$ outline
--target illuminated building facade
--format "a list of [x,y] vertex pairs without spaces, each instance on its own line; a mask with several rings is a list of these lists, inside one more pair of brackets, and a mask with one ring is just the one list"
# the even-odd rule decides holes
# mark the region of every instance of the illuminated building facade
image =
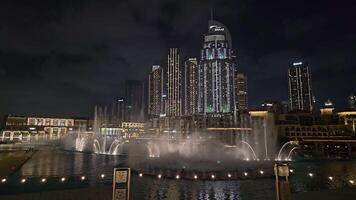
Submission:
[[309,156],[333,157],[335,156],[338,158],[351,156],[351,152],[355,150],[355,135],[351,128],[350,124],[344,124],[341,116],[352,114],[348,112],[342,112],[337,115],[333,113],[333,109],[330,105],[321,109],[321,114],[317,114],[308,112],[293,112],[277,115],[276,120],[276,124],[280,138],[281,138],[280,145],[287,141],[299,141],[299,147],[298,152],[302,152],[302,155]]
[[142,81],[136,80],[126,80],[125,83],[125,101],[126,99],[125,106],[125,121],[140,122],[144,121],[144,85]]
[[307,63],[299,62],[295,62],[289,67],[288,71],[289,89],[289,102],[290,110],[299,110],[310,111],[310,113],[313,109],[313,103],[311,74],[309,65]]
[[184,114],[187,115],[191,115],[197,113],[198,113],[198,63],[196,58],[190,58],[185,62],[185,66],[184,87],[184,100],[185,98],[184,105]]
[[167,112],[167,116],[170,117],[178,117],[182,115],[182,70],[180,60],[180,56],[177,48],[170,48],[169,51],[167,63],[167,108],[166,106]]
[[221,23],[210,19],[208,32],[204,37],[203,49],[201,51],[201,57],[199,65],[199,102],[198,109],[200,113],[220,113],[233,112],[235,107],[234,94],[234,83],[235,63],[233,57],[232,43],[229,30]]
[[248,108],[248,95],[247,80],[247,76],[241,73],[237,73],[235,77],[235,95],[236,107],[238,111],[246,111]]
[[81,118],[59,118],[39,117],[35,117],[17,116],[7,115],[4,120],[4,127],[2,131],[1,138],[2,141],[19,141],[42,140],[54,140],[59,139],[66,135],[70,131],[81,129],[81,130],[88,131],[90,130],[90,124],[89,119]]
[[355,134],[356,132],[356,110],[351,110],[347,111],[342,111],[337,113],[341,118],[342,119],[343,119],[345,125],[351,127],[353,133]]
[[163,108],[163,68],[158,65],[153,65],[152,70],[149,75],[149,91],[148,98],[149,96],[148,103],[148,113],[150,117],[158,117],[162,114]]

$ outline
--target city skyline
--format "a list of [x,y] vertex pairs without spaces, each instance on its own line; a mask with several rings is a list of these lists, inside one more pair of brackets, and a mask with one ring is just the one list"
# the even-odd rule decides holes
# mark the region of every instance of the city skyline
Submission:
[[[213,1],[198,5],[192,4],[183,5],[177,2],[158,2],[149,6],[149,10],[156,10],[158,16],[151,16],[146,20],[148,13],[141,10],[132,10],[136,15],[130,13],[116,14],[130,4],[112,2],[112,8],[101,11],[89,12],[101,4],[97,2],[85,3],[81,2],[73,3],[74,10],[70,10],[66,3],[49,10],[44,9],[36,2],[30,5],[18,3],[2,3],[2,19],[12,19],[3,21],[0,33],[4,41],[0,46],[0,78],[1,83],[0,114],[33,114],[65,116],[91,116],[94,105],[110,104],[112,100],[124,95],[124,83],[126,79],[136,79],[145,80],[150,67],[153,63],[162,63],[168,48],[177,47],[181,50],[183,58],[198,57],[201,46],[202,36],[206,31],[206,22],[210,17],[210,8],[214,8],[214,18],[229,27],[232,36],[239,69],[249,77],[249,103],[251,108],[259,106],[265,99],[288,100],[288,90],[286,72],[288,63],[301,60],[310,63],[313,76],[313,88],[318,108],[329,98],[333,101],[336,108],[343,109],[347,107],[347,97],[356,91],[349,84],[354,78],[355,70],[351,58],[355,48],[351,45],[355,40],[349,12],[338,12],[338,10],[353,8],[342,4],[332,13],[328,12],[330,2],[326,2],[322,5],[309,3],[301,8],[301,4],[289,5],[281,2],[279,10],[286,10],[277,14],[266,12],[273,6],[264,3],[228,2],[224,4]],[[195,13],[191,20],[186,20],[185,11],[194,8]],[[98,16],[111,25],[112,31],[100,25]],[[165,18],[164,22],[157,20],[166,15],[166,10],[174,14]],[[77,26],[81,28],[76,31],[66,32],[66,28]],[[43,16],[51,16],[45,19],[30,15],[31,11]],[[89,18],[93,25],[77,25]],[[252,14],[257,12],[267,16],[262,19]],[[335,85],[338,90],[329,90],[329,84]],[[46,38],[59,38],[49,43]],[[136,30],[140,30],[147,35],[137,34]],[[99,31],[91,30],[92,26],[97,26]],[[259,35],[258,31],[264,31],[263,36]],[[300,9],[294,12],[293,6]],[[143,40],[149,45],[143,46]],[[269,88],[268,94],[263,88]],[[138,25],[143,29],[136,29]],[[101,38],[108,38],[104,42]],[[55,24],[56,28],[49,24]]]
[[171,199],[310,200],[318,197],[324,200],[356,199],[356,65],[354,59],[356,52],[356,2],[327,0],[319,1],[301,0],[297,1],[235,0],[119,0],[2,0],[0,4],[0,199],[55,199],[60,200],[75,199],[128,200],[153,199],[162,200]]

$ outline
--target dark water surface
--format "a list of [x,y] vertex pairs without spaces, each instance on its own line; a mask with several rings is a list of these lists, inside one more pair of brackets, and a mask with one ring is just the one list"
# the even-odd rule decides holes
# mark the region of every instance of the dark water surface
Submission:
[[[113,169],[115,167],[125,167],[126,156],[112,156],[66,151],[51,147],[42,147],[17,173],[7,178],[6,183],[0,183],[0,194],[3,195],[30,192],[45,191],[89,187],[107,185],[111,185]],[[160,179],[152,177],[144,177],[140,178],[135,173],[132,178],[132,185],[131,189],[132,199],[234,199],[251,200],[274,199],[275,191],[273,178],[267,178],[244,180],[222,181],[211,181]],[[327,189],[334,189],[346,187],[352,187],[348,180],[356,180],[356,161],[299,161],[291,163],[291,167],[294,171],[290,177],[291,188],[293,192],[300,192]],[[20,183],[23,178],[27,179],[25,183]],[[59,181],[63,177],[67,179],[63,182]],[[42,177],[47,180],[43,183],[41,181]],[[329,176],[333,176],[333,180],[328,179]],[[312,178],[307,174],[312,173]],[[104,179],[100,176],[104,174]],[[82,175],[85,179],[81,180]]]

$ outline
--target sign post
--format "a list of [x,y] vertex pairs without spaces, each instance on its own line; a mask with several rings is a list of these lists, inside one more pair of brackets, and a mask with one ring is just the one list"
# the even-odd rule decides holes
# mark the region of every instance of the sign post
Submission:
[[112,200],[129,200],[130,186],[131,176],[131,172],[130,168],[114,168],[113,183],[113,196]]
[[288,180],[289,172],[289,168],[287,164],[275,164],[274,166],[274,170],[276,181],[276,199],[279,200],[291,200],[291,196],[289,184]]

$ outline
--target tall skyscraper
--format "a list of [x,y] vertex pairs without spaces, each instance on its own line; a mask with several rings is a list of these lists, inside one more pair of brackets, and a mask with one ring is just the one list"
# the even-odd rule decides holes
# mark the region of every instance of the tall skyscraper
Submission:
[[199,65],[199,103],[198,108],[200,113],[225,113],[234,111],[235,107],[234,74],[236,65],[233,58],[232,42],[229,30],[221,23],[210,19],[208,26],[208,32],[204,37],[203,49],[201,51],[201,57]]
[[177,48],[170,48],[168,56],[167,65],[167,108],[166,106],[167,112],[167,116],[170,117],[174,117],[181,116],[182,114],[182,70],[180,60],[180,56]]
[[191,115],[197,113],[198,113],[198,63],[196,58],[189,58],[185,63],[185,68],[184,73],[185,71],[184,80],[184,114],[187,115]]
[[348,108],[352,110],[356,110],[356,95],[351,94],[348,98]]
[[116,115],[118,120],[120,121],[124,121],[125,117],[124,119],[125,113],[125,103],[124,98],[121,98],[117,99],[117,111]]
[[296,62],[292,63],[288,70],[289,88],[289,102],[290,110],[297,110],[312,111],[313,109],[313,104],[312,85],[310,68],[308,64],[303,62]]
[[125,83],[125,101],[126,99],[125,108],[125,120],[129,121],[138,122],[142,122],[144,119],[144,85],[142,81],[136,80],[126,80]]
[[238,111],[246,111],[248,108],[248,89],[247,80],[247,76],[241,73],[236,73],[235,77],[235,95],[236,107]]
[[149,116],[155,118],[155,117],[159,117],[162,113],[163,107],[163,79],[163,68],[158,65],[154,65],[153,67],[152,65],[152,70],[149,75],[149,91],[148,98],[149,96],[148,105],[148,112]]

